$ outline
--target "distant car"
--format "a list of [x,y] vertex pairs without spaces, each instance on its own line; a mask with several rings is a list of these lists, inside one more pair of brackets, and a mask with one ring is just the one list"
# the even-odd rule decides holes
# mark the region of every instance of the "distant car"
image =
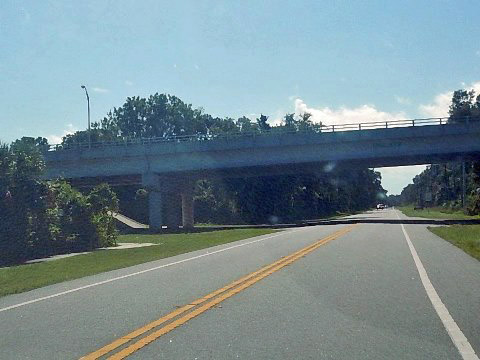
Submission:
[[383,204],[377,204],[377,210],[385,209],[387,207]]

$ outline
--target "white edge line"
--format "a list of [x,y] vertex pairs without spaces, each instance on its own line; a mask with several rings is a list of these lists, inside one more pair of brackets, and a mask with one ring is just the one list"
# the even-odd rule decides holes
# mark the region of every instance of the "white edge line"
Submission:
[[[427,294],[433,306],[444,326],[448,334],[464,360],[479,360],[474,350],[468,340],[453,319],[448,310],[441,300],[438,294],[433,286],[413,244],[403,224],[401,224],[402,230],[406,240],[416,266],[421,280]],[[399,220],[400,218],[396,212],[396,214]]]
[[207,252],[203,254],[162,265],[132,273],[120,276],[94,283],[72,289],[65,291],[42,297],[20,303],[2,308],[0,308],[0,313],[9,310],[45,300],[61,296],[82,290],[116,281],[127,278],[153,271],[163,268],[175,265],[189,261],[212,255],[236,248],[241,247],[262,241],[287,234],[311,228],[312,227],[303,227],[303,228],[287,231],[282,231],[278,234],[272,235],[248,242],[209,252],[207,247]]

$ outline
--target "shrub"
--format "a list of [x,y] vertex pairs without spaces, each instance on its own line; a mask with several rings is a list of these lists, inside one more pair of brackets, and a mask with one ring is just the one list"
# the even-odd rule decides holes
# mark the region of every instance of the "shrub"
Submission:
[[115,220],[112,213],[114,212],[118,212],[119,205],[117,196],[111,189],[108,184],[102,184],[97,186],[89,193],[88,198],[92,211],[91,218],[92,224],[94,224],[96,228],[96,245],[100,247],[115,246],[118,233],[115,226]]
[[2,220],[0,226],[0,265],[9,265],[23,262],[29,259],[70,252],[90,251],[96,248],[116,245],[117,232],[112,212],[118,211],[118,200],[115,194],[108,185],[104,184],[97,186],[86,196],[81,193],[65,181],[59,180],[45,182],[36,179],[37,173],[26,171],[17,165],[26,162],[22,154],[15,154],[7,148],[0,145],[0,168],[9,170],[0,173],[0,216]]

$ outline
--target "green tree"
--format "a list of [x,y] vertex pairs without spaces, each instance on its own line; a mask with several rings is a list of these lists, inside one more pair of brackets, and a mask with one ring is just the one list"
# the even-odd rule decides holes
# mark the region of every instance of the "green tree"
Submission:
[[96,227],[96,242],[95,244],[97,247],[116,246],[117,232],[115,225],[115,220],[112,214],[118,212],[119,206],[117,197],[108,184],[101,184],[92,189],[92,191],[88,194],[87,199],[90,206],[91,215],[91,221]]
[[283,126],[287,129],[291,131],[293,131],[297,130],[297,121],[295,118],[295,114],[291,113],[284,115],[283,124]]
[[259,125],[255,123],[252,123],[250,119],[247,117],[243,116],[243,117],[238,118],[236,124],[239,129],[240,132],[254,133],[259,131]]
[[44,164],[40,147],[46,145],[42,138],[35,139],[25,137],[14,142],[8,147],[3,145],[1,150],[2,156],[1,165],[3,169],[0,182],[2,187],[1,193],[3,193],[2,220],[3,235],[0,240],[4,259],[8,262],[18,262],[29,258],[34,252],[33,247],[49,241],[44,237],[46,231],[43,220],[43,215],[45,211],[45,187],[38,179],[44,169]]
[[271,129],[271,127],[267,122],[268,118],[269,117],[262,114],[261,114],[259,118],[256,119],[257,124],[260,131],[267,131]]
[[469,91],[461,89],[454,91],[451,104],[449,108],[449,122],[457,122],[463,120],[468,117],[472,117],[472,111],[476,105],[473,102],[475,97],[475,93],[473,89]]
[[298,124],[298,129],[301,130],[310,130],[314,128],[314,125],[311,119],[312,115],[311,113],[305,112],[303,114],[299,115],[299,118],[297,122]]

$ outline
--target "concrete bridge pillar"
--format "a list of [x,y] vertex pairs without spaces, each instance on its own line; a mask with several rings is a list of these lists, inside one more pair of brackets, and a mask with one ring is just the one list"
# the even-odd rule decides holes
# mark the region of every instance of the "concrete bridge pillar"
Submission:
[[182,206],[182,224],[184,229],[192,229],[194,226],[194,199],[193,197],[194,193],[194,189],[195,181],[186,181],[182,186],[181,192]]
[[160,231],[162,227],[164,221],[163,216],[163,202],[159,176],[151,173],[147,173],[142,176],[142,182],[144,187],[148,190],[149,196],[148,200],[149,208],[149,226],[152,231]]
[[151,190],[149,192],[149,197],[148,201],[149,205],[149,225],[151,230],[155,231],[159,231],[162,229],[163,221],[162,197],[161,191]]
[[195,181],[191,179],[168,178],[159,176],[151,173],[143,174],[142,180],[143,186],[149,191],[149,221],[150,229],[154,231],[160,231],[165,224],[170,229],[177,229],[181,224],[186,229],[191,229],[194,225],[194,204],[193,197]]

